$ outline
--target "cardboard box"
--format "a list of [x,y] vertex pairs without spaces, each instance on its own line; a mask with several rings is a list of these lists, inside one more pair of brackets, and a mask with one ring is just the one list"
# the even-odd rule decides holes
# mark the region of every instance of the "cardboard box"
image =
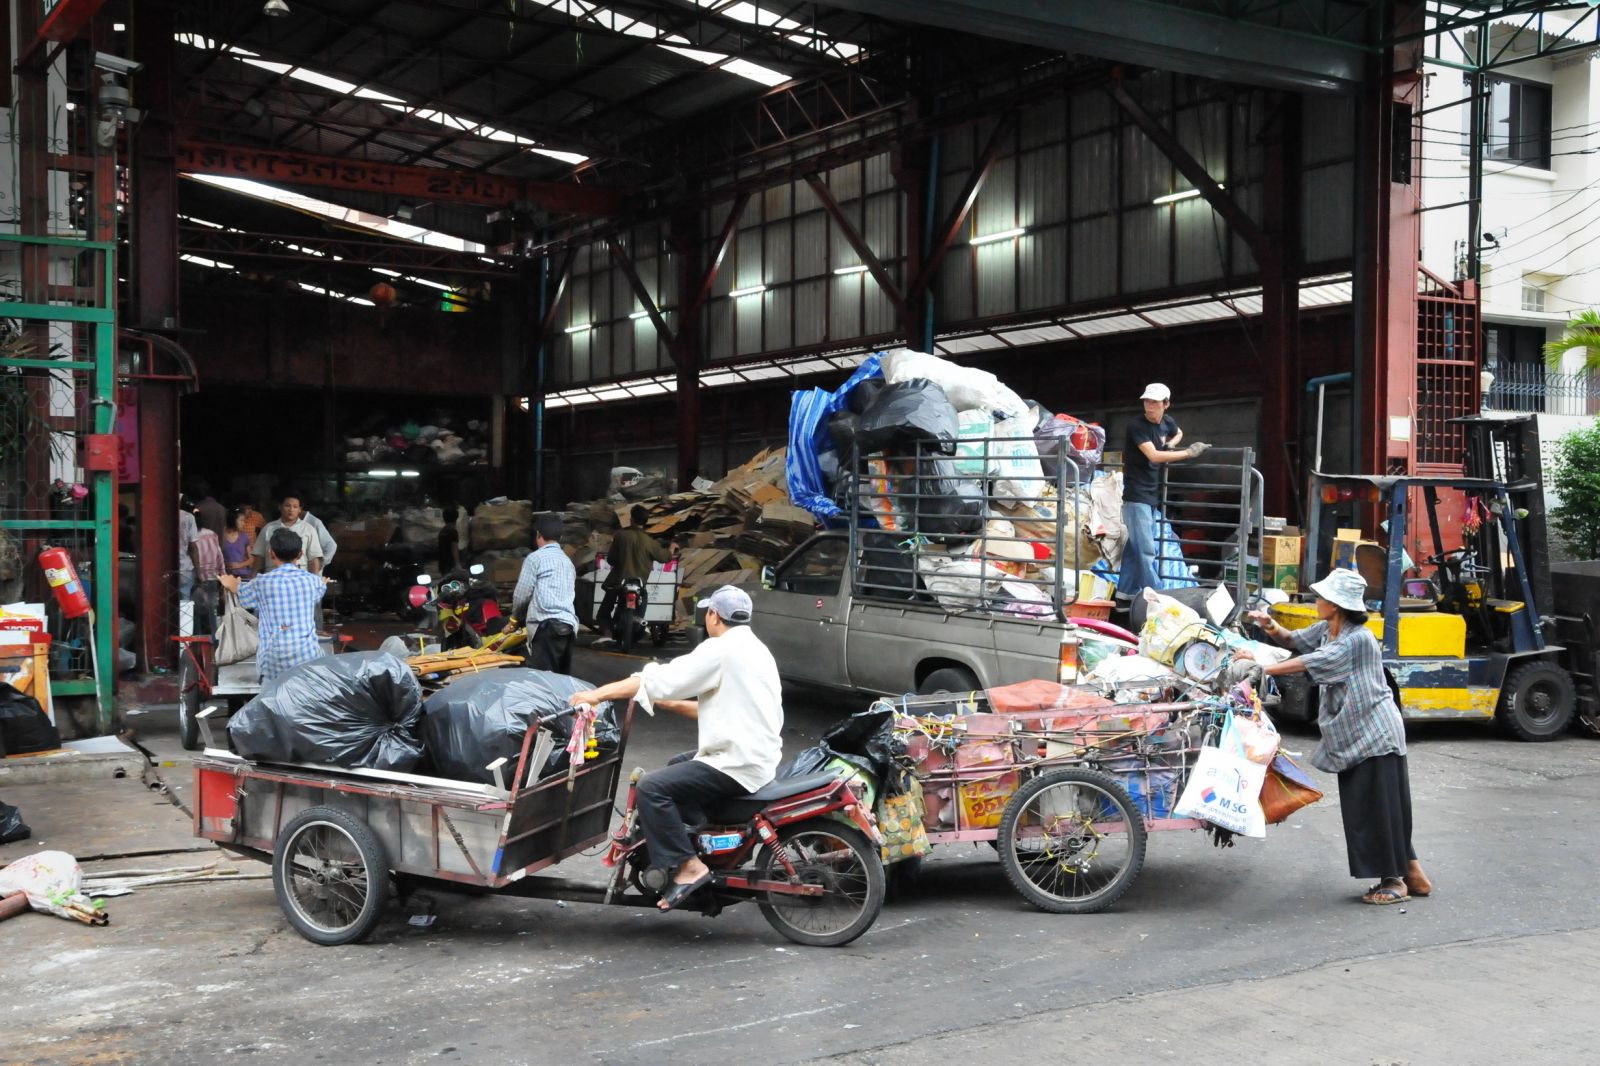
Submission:
[[1291,564],[1297,566],[1301,564],[1304,542],[1297,528],[1287,527],[1281,533],[1269,534],[1263,538],[1263,559],[1268,565]]
[[[1265,586],[1293,594],[1300,592],[1301,565],[1296,563],[1268,564],[1265,569]],[[1263,573],[1259,558],[1248,555],[1246,559],[1245,578],[1246,584],[1254,589],[1263,587]],[[1230,584],[1237,580],[1237,559],[1225,561],[1223,568],[1223,581]]]

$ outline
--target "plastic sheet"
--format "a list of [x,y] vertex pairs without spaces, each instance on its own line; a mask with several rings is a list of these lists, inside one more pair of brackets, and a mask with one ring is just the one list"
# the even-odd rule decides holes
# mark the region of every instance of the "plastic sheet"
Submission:
[[[918,379],[926,379],[939,384],[957,410],[977,410],[1009,418],[1026,417],[1028,413],[1025,401],[992,373],[952,363],[933,355],[902,349],[895,349],[882,354],[883,378],[891,385]],[[1030,418],[1027,425],[1030,433],[1034,423]]]
[[791,394],[788,449],[786,455],[786,482],[791,501],[823,520],[838,518],[843,513],[831,497],[831,489],[820,467],[819,454],[828,448],[827,421],[831,415],[845,408],[854,389],[863,382],[881,377],[880,356],[875,354],[867,359],[840,388],[831,392],[822,389],[798,390]]
[[271,762],[290,762],[408,772],[417,766],[423,751],[417,735],[422,716],[422,689],[408,664],[384,651],[328,656],[300,665],[270,682],[229,721],[228,729],[233,748],[243,758]]
[[857,441],[863,453],[908,450],[918,442],[933,450],[948,455],[955,452],[958,429],[956,410],[941,387],[935,382],[920,379],[892,384],[884,388],[861,416]]
[[0,869],[0,896],[22,891],[26,894],[30,908],[34,910],[97,924],[106,923],[98,905],[80,891],[82,876],[78,862],[70,853],[51,850],[38,852],[19,859]]
[[[436,776],[491,785],[495,777],[485,767],[499,757],[509,760],[504,772],[508,785],[530,724],[565,712],[572,694],[592,688],[591,683],[561,674],[525,668],[506,668],[460,677],[425,701],[422,730],[424,745]],[[557,743],[539,777],[566,770],[569,757],[564,747],[571,734],[571,716],[558,717],[548,725]],[[609,702],[600,707],[594,730],[602,755],[615,751],[620,735],[614,706]]]

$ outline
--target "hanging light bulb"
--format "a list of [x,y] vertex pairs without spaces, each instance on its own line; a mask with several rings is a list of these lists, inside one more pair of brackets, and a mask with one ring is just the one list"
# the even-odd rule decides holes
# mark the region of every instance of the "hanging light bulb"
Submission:
[[262,10],[263,15],[269,17],[284,17],[290,14],[290,8],[285,0],[265,0]]

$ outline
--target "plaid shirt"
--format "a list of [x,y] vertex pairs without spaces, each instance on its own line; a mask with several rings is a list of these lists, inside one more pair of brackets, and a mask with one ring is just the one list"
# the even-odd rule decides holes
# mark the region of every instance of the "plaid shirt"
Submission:
[[1403,722],[1384,675],[1381,648],[1373,634],[1363,626],[1347,627],[1335,639],[1328,639],[1329,622],[1320,622],[1291,634],[1289,644],[1300,653],[1310,678],[1322,688],[1318,723],[1323,738],[1310,758],[1313,765],[1326,772],[1339,773],[1371,757],[1387,754],[1406,754]]
[[575,611],[575,568],[559,544],[548,543],[525,558],[513,596],[513,615],[529,625],[530,632],[539,622],[554,621],[566,623],[576,630],[578,621]]
[[241,605],[256,612],[259,620],[258,672],[263,682],[270,681],[293,667],[321,656],[322,650],[316,635],[315,608],[324,596],[326,587],[322,579],[294,564],[285,564],[240,586],[239,595]]

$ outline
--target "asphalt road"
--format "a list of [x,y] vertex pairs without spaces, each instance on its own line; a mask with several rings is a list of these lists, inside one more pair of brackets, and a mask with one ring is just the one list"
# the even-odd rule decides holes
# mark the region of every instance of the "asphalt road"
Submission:
[[[1012,893],[987,845],[936,849],[916,895],[891,902],[870,932],[844,949],[803,949],[780,938],[753,907],[735,907],[716,919],[547,901],[439,896],[434,925],[414,928],[397,908],[367,945],[319,949],[293,933],[278,910],[268,881],[151,889],[112,902],[114,924],[101,930],[34,915],[0,926],[6,994],[0,1013],[0,1061],[185,1063],[250,1052],[255,1061],[619,1063],[702,1061],[901,1063],[955,1055],[1054,1062],[1116,1056],[1125,1061],[1480,1062],[1511,1054],[1523,1062],[1589,1062],[1599,1034],[1589,991],[1600,968],[1600,923],[1593,906],[1600,780],[1600,739],[1575,736],[1542,746],[1513,743],[1485,729],[1439,727],[1417,733],[1411,751],[1417,847],[1438,889],[1434,897],[1384,909],[1358,905],[1359,884],[1346,876],[1336,793],[1257,840],[1219,851],[1197,832],[1152,834],[1145,872],[1111,912],[1059,917],[1034,910]],[[860,701],[793,692],[787,702],[786,748],[793,754]],[[694,724],[665,715],[636,725],[628,762],[649,767],[694,744]],[[183,837],[182,815],[163,803],[104,809],[106,820],[176,819],[174,838]],[[175,753],[170,711],[152,710],[134,720],[154,748]],[[581,651],[576,670],[597,683],[627,672],[630,660]],[[575,860],[568,876],[598,876],[594,860]],[[1288,748],[1308,750],[1311,738],[1290,736]]]

